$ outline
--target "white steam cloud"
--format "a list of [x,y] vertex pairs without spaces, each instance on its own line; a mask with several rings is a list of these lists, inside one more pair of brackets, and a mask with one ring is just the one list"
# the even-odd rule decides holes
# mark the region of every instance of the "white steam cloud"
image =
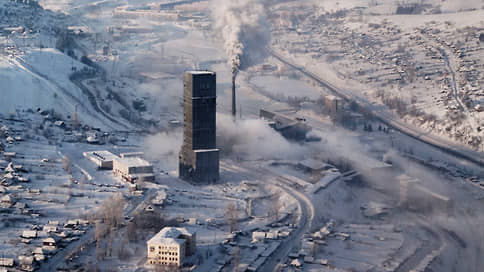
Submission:
[[[305,154],[308,152],[307,148],[295,143],[291,143],[277,132],[268,126],[265,121],[258,119],[244,120],[234,123],[232,117],[228,115],[217,114],[217,146],[224,157],[241,158],[245,160],[274,160],[278,159],[289,160],[296,160],[303,159]],[[149,159],[159,161],[159,165],[165,170],[170,172],[176,171],[178,164],[178,155],[181,148],[183,138],[182,131],[170,133],[163,132],[155,135],[148,136],[144,142],[144,152]]]
[[144,151],[146,156],[151,160],[159,160],[159,165],[166,171],[173,171],[177,169],[178,163],[178,155],[181,148],[183,138],[181,133],[167,133],[163,132],[158,134],[149,136],[145,139],[144,144]]
[[245,61],[249,61],[246,51],[250,51],[250,54],[255,54],[254,58],[263,50],[269,36],[267,28],[265,8],[261,1],[255,0],[213,0],[213,17],[215,24],[215,30],[221,33],[224,40],[224,45],[233,73],[235,73],[243,66]]
[[277,132],[268,126],[266,122],[260,119],[240,120],[236,123],[234,123],[231,116],[218,114],[217,119],[217,123],[218,145],[221,150],[222,154],[230,156],[252,160],[256,160],[263,159],[267,160],[276,159],[283,159],[287,160],[296,159],[302,159],[307,150],[302,146],[288,141]]

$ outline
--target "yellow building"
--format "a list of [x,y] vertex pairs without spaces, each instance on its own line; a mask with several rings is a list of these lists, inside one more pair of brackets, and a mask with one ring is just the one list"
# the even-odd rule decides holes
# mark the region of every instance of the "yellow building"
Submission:
[[164,228],[147,242],[147,263],[151,265],[181,266],[185,257],[194,254],[196,247],[196,233],[188,231],[187,229],[183,228],[166,227]]

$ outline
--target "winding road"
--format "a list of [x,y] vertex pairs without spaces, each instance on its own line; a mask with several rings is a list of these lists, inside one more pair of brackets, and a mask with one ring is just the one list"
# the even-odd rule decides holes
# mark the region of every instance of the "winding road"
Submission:
[[267,272],[276,271],[282,265],[281,260],[284,260],[294,248],[298,248],[304,234],[310,231],[313,223],[314,215],[314,207],[310,199],[303,193],[292,187],[294,182],[265,168],[253,168],[249,170],[260,173],[262,175],[268,175],[271,177],[275,177],[275,179],[269,179],[268,182],[282,189],[288,194],[296,199],[298,202],[300,213],[298,228],[293,231],[287,239],[283,240],[277,249],[269,256],[261,267],[256,271]]

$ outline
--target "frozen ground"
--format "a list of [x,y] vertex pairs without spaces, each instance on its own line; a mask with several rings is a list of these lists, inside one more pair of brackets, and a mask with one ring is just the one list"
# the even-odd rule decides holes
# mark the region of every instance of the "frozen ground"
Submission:
[[[146,242],[158,229],[145,229],[131,242],[129,222],[133,217],[146,215],[153,208],[158,217],[197,230],[199,250],[189,263],[199,264],[195,271],[217,271],[225,269],[254,267],[262,271],[272,271],[276,266],[291,271],[291,262],[296,258],[303,264],[302,271],[358,271],[428,269],[439,271],[479,271],[484,234],[479,230],[483,220],[481,203],[484,195],[480,183],[471,181],[472,176],[482,177],[482,169],[398,133],[376,130],[382,124],[369,120],[362,121],[373,125],[374,132],[363,131],[361,122],[352,131],[335,126],[324,112],[320,97],[329,93],[293,69],[270,57],[240,72],[237,82],[239,112],[242,117],[235,125],[227,115],[230,109],[230,69],[220,35],[214,35],[206,1],[158,11],[152,1],[39,1],[45,7],[66,15],[52,15],[41,23],[48,24],[50,19],[71,15],[71,24],[88,26],[93,33],[76,38],[76,54],[84,53],[106,72],[71,82],[68,78],[73,66],[78,70],[86,66],[54,49],[35,49],[36,41],[54,48],[56,36],[52,33],[33,42],[8,35],[1,37],[8,44],[0,58],[1,80],[9,86],[8,101],[2,99],[2,121],[26,141],[6,145],[6,151],[17,151],[18,157],[12,160],[29,168],[30,183],[7,187],[7,192],[41,212],[40,218],[24,215],[3,217],[11,225],[0,230],[0,240],[6,244],[4,253],[27,254],[41,241],[37,238],[29,245],[19,244],[19,231],[56,219],[63,223],[96,210],[110,196],[121,191],[126,199],[125,220],[117,233],[108,235],[94,244],[95,222],[82,230],[88,233],[79,239],[87,248],[82,252],[68,246],[43,267],[45,271],[64,266],[73,271],[81,266],[128,271],[144,270]],[[437,39],[449,39],[466,26],[477,26],[481,13],[478,0],[459,5],[452,1],[441,2],[442,15],[408,15],[394,16],[393,1],[377,1],[380,5],[369,5],[370,1],[291,1],[268,7],[273,47],[278,47],[288,58],[336,84],[357,90],[358,95],[379,103],[378,90],[410,100],[416,95],[418,109],[447,119],[443,98],[456,107],[464,99],[453,92],[451,70],[456,72],[456,85],[474,93],[461,80],[471,81],[476,75],[457,70],[480,58],[482,50],[469,42],[462,45],[468,53],[461,58],[451,45],[440,44]],[[182,120],[182,71],[197,68],[217,71],[219,142],[223,151],[221,184],[196,186],[177,180],[177,157],[181,134],[180,128],[172,129],[169,120]],[[295,165],[306,157],[336,164],[343,175],[349,170],[363,170],[384,159],[393,161],[398,172],[420,179],[423,186],[454,201],[454,210],[444,212],[438,207],[429,212],[407,209],[399,204],[400,185],[392,178],[365,176],[361,179],[336,178],[330,183],[323,178],[319,181],[293,167],[272,167],[269,162]],[[116,152],[142,150],[155,165],[158,182],[143,184],[142,196],[134,195],[108,171],[97,171],[81,152],[101,148]],[[100,147],[77,142],[60,142],[72,135],[45,120],[37,109],[55,108],[70,127],[76,107],[82,122],[127,141]],[[258,119],[260,108],[278,111],[293,118],[305,118],[322,142],[301,144],[288,142]],[[401,85],[393,82],[398,78],[407,80],[410,73],[398,59],[398,44],[404,41],[409,53],[415,53],[414,66],[421,66],[413,84]],[[466,135],[476,135],[480,115],[466,105],[467,120],[449,131],[473,128]],[[230,234],[226,214],[229,204],[234,204],[241,233]],[[329,235],[316,246],[312,235],[330,222],[335,222]],[[62,155],[69,155],[73,163],[71,175],[62,168]],[[449,53],[449,64],[439,58],[431,58],[439,47]],[[151,201],[162,190],[169,197],[162,207]],[[384,213],[370,218],[365,208],[376,206],[384,207]],[[264,241],[252,241],[254,231],[272,236]],[[156,133],[148,136],[141,132],[125,133],[131,126]],[[110,254],[100,254],[108,246],[118,249]],[[411,116],[405,116],[406,120],[428,128]],[[31,197],[26,188],[42,190]],[[384,32],[369,23],[385,24]],[[414,34],[414,29],[423,25],[426,31]],[[424,44],[416,43],[414,36],[422,36]],[[305,262],[301,252],[314,257]],[[445,28],[441,34],[423,35]],[[403,40],[395,42],[388,35]],[[72,262],[63,263],[68,255]],[[5,120],[11,117],[21,122]],[[469,99],[478,100],[473,93]]]

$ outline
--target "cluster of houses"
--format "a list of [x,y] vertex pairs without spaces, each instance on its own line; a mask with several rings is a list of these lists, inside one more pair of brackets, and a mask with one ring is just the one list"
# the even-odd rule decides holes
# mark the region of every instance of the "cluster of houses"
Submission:
[[[29,208],[27,204],[16,200],[15,196],[11,194],[9,188],[18,187],[17,183],[25,183],[30,181],[29,177],[25,175],[29,172],[21,165],[15,165],[12,161],[16,156],[16,152],[6,152],[6,146],[0,140],[0,209],[4,212],[16,214],[34,214],[33,210]],[[0,129],[0,136],[3,136],[8,144],[11,144],[17,141],[21,141],[21,137],[17,136],[13,136],[12,131],[4,125]]]
[[59,249],[71,242],[77,240],[80,236],[84,234],[89,223],[87,220],[77,219],[68,221],[62,226],[59,221],[50,221],[45,225],[32,225],[30,229],[22,231],[19,237],[21,243],[32,245],[29,253],[24,252],[15,258],[11,257],[0,258],[0,271],[9,271],[8,269],[18,268],[23,271],[33,271],[38,268],[39,264],[57,253]]
[[326,245],[326,242],[330,237],[344,241],[350,238],[350,235],[346,233],[336,232],[334,230],[335,225],[334,221],[330,220],[327,224],[318,230],[308,235],[305,235],[301,242],[301,248],[299,252],[294,252],[289,254],[290,261],[290,265],[297,268],[301,268],[304,264],[318,264],[324,266],[328,265],[328,259],[317,259],[315,255],[318,247]]

